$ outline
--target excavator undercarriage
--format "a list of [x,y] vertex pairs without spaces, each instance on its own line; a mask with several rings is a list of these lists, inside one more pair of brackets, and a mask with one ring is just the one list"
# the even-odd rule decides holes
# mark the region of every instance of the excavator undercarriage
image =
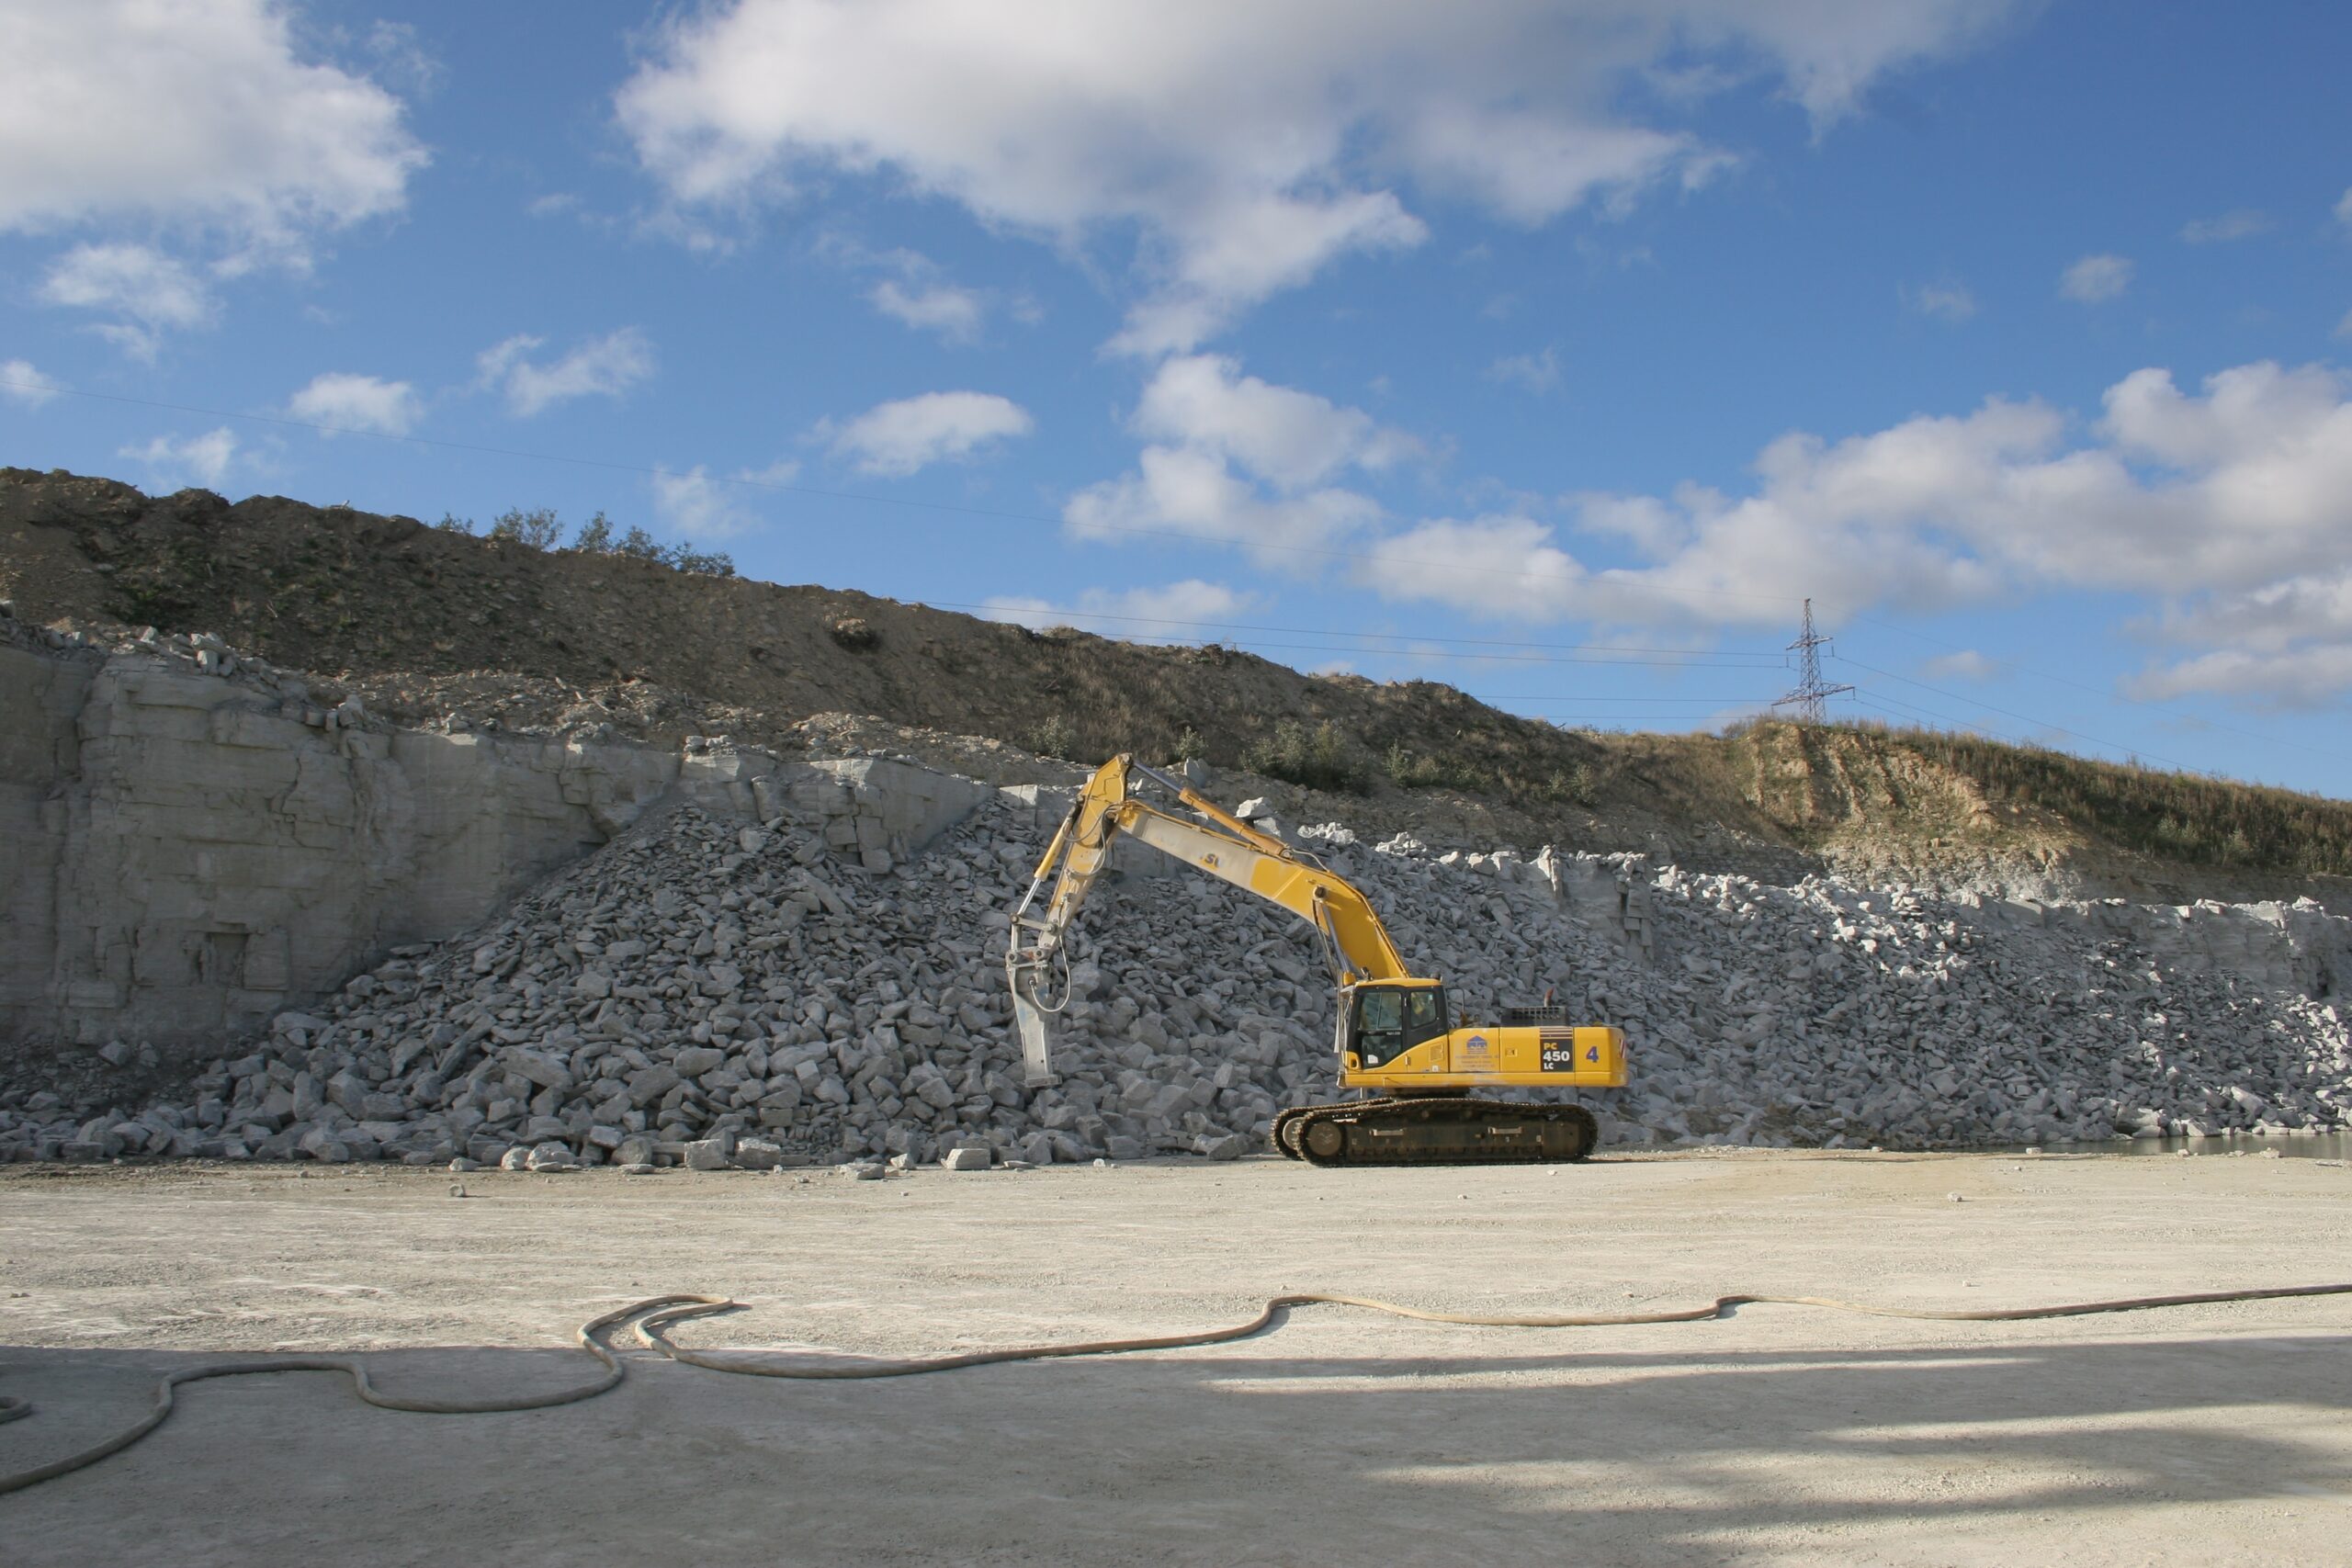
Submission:
[[1532,1104],[1444,1096],[1387,1098],[1288,1109],[1277,1115],[1272,1132],[1274,1146],[1285,1156],[1319,1166],[1375,1166],[1569,1163],[1586,1160],[1598,1143],[1598,1123],[1581,1105]]

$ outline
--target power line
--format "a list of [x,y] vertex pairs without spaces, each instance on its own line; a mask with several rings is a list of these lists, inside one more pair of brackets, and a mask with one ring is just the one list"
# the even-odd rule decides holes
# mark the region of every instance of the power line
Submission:
[[1557,728],[1624,730],[1633,726],[1653,725],[1676,727],[1673,733],[1687,733],[1693,729],[1708,730],[1713,722],[1699,716],[1686,715],[1560,714],[1542,716],[1543,721]]
[[986,612],[998,616],[1022,615],[1054,616],[1202,628],[1252,630],[1302,635],[1341,636],[1399,641],[1561,650],[1670,654],[1698,659],[1712,658],[1769,659],[1783,666],[1786,660],[1768,650],[1713,650],[1600,644],[1564,644],[1510,639],[1464,638],[1419,634],[1391,634],[1365,631],[1333,633],[1322,628],[1305,628],[1046,608],[1035,611],[999,604],[928,600],[921,602],[935,608]]
[[[1555,666],[1650,668],[1675,670],[1729,671],[1785,668],[1784,663],[1706,663],[1677,659],[1600,658],[1493,653],[1467,653],[1441,650],[1419,651],[1382,648],[1366,648],[1342,643],[1292,643],[1254,638],[1235,639],[1227,645],[1244,651],[1265,649],[1472,662],[1521,662]],[[1161,647],[1196,646],[1200,639],[1170,635],[1136,634],[1118,639],[1134,644]]]
[[[1317,628],[1272,627],[1248,624],[1128,615],[1104,612],[1053,610],[1028,613],[1115,622],[1225,630],[1261,630],[1306,635],[1374,638],[1400,643],[1432,642],[1475,647],[1521,648],[1561,650],[1668,654],[1675,657],[1656,662],[1656,667],[1738,669],[1785,667],[1786,660],[1761,651],[1676,649],[1596,644],[1561,644],[1506,639],[1450,638],[1415,634],[1388,634],[1371,632],[1327,633]],[[1344,644],[1333,644],[1330,651],[1350,651],[1441,660],[1521,660],[1522,656],[1476,653],[1455,654],[1441,650],[1408,647],[1352,649]],[[2271,738],[2214,723],[2210,727],[2256,740],[2290,746],[2320,756],[2337,759],[2343,754],[2289,741],[2273,741]],[[1855,691],[1851,685],[1823,683],[1816,662],[1799,686],[1800,693],[1808,685],[1817,688],[1822,698]],[[2014,739],[1987,726],[1914,709],[1920,716],[2007,739]],[[1815,648],[1828,648],[1831,640],[1826,635],[1815,635],[1811,627],[1808,599],[1805,631],[1788,647],[1792,650],[1804,649],[1810,657],[1808,639]],[[1653,662],[1642,660],[1557,660],[1532,658],[1521,661],[1553,663],[1618,664],[1639,667]],[[928,600],[933,607],[986,611],[1001,615],[1007,613],[1006,606]],[[2027,716],[2012,715],[2025,722],[2086,739],[2092,739]],[[1293,645],[1250,642],[1244,646],[1279,648],[1294,650],[1323,650],[1319,645]],[[1191,640],[1136,633],[1125,640],[1170,642]],[[1908,682],[1966,704],[1972,699],[1917,682]],[[1905,630],[1866,616],[1855,616],[1858,621],[1899,631]],[[2095,695],[2109,694],[2080,682],[2061,681]],[[1801,717],[1801,722],[1820,723],[1824,716],[1817,706],[1809,717]],[[1938,639],[1905,632],[1939,646],[1959,647]],[[1770,706],[1793,702],[1799,694],[1792,693]],[[1619,700],[1695,701],[1699,699],[1634,699]],[[2095,742],[2130,752],[2132,748],[2116,747],[2110,742]],[[1839,660],[1833,648],[1827,657]],[[1906,678],[1887,674],[1888,679],[1902,680]],[[1479,700],[1514,701],[1522,699],[1483,699]]]
[[[2026,715],[1986,704],[1975,704],[1985,709],[2038,728],[2050,730],[2135,758],[2144,757],[2184,773],[2198,771],[2184,763],[2132,747],[2125,746]],[[1972,704],[1972,699],[1834,654],[1840,663],[1966,705]]]
[[2016,739],[1994,727],[1923,709],[1879,693],[1866,691],[1856,694],[1857,704],[1903,722],[1972,731],[1984,737],[2018,745]]
[[[1996,664],[2032,678],[2080,691],[2109,702],[2145,707],[2160,707],[2162,704],[2023,665],[2011,659],[2002,659]],[[2346,761],[2346,754],[2297,741],[2243,729],[2199,716],[2196,721],[2209,728],[2269,745],[2284,747],[2335,761]],[[1858,614],[1850,618],[1857,623],[1871,626],[1934,646],[1962,652],[1974,651],[1965,645],[1930,636],[1902,626]]]

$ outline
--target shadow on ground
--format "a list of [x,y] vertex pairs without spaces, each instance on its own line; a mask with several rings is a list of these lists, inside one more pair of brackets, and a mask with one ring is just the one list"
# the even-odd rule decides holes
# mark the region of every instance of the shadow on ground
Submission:
[[[2310,1529],[2319,1562],[2352,1514],[2352,1336],[2312,1335],[1904,1348],[1300,1359],[1263,1341],[1222,1351],[1018,1365],[880,1382],[805,1382],[729,1376],[635,1356],[623,1389],[585,1404],[513,1416],[444,1417],[375,1411],[328,1374],[280,1374],[195,1384],[164,1427],[126,1455],[0,1502],[0,1556],[17,1568],[115,1562],[526,1565],[686,1560],[805,1563],[1400,1563],[1612,1562],[1709,1564],[1847,1556],[1923,1562],[2015,1560],[2029,1546],[2084,1562],[2137,1562],[2205,1547],[2239,1552],[2237,1505],[2262,1505],[2267,1554]],[[0,1348],[0,1391],[32,1397],[41,1414],[0,1427],[0,1473],[41,1462],[139,1417],[158,1372],[210,1358]],[[580,1355],[464,1348],[374,1353],[377,1385],[393,1393],[468,1397],[529,1393],[594,1375]]]

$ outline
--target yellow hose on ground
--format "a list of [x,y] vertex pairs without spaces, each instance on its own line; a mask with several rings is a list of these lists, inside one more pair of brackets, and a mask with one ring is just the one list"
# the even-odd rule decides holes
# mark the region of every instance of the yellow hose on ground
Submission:
[[[378,1392],[359,1357],[297,1355],[220,1362],[168,1374],[158,1382],[150,1411],[141,1421],[88,1449],[0,1479],[0,1495],[73,1472],[125,1450],[151,1432],[171,1414],[179,1384],[222,1377],[295,1371],[340,1371],[349,1376],[360,1399],[379,1408],[435,1415],[504,1414],[570,1404],[605,1393],[625,1380],[624,1364],[603,1337],[605,1329],[632,1321],[640,1344],[683,1364],[735,1374],[808,1380],[899,1377],[999,1363],[1200,1347],[1242,1339],[1267,1330],[1291,1308],[1317,1304],[1351,1306],[1419,1321],[1474,1326],[1550,1328],[1638,1325],[1713,1320],[1750,1304],[1795,1305],[1881,1317],[1953,1322],[2011,1322],[2217,1303],[2352,1293],[2352,1282],[2237,1290],[2001,1309],[1941,1310],[1898,1308],[1807,1296],[1734,1293],[1698,1307],[1637,1313],[1509,1315],[1439,1312],[1372,1298],[1325,1292],[1298,1292],[1272,1297],[1255,1317],[1238,1325],[1178,1334],[1009,1348],[916,1359],[834,1358],[747,1365],[744,1352],[707,1352],[678,1346],[667,1337],[671,1325],[740,1308],[728,1298],[679,1293],[647,1298],[594,1318],[576,1331],[576,1342],[604,1364],[603,1376],[569,1389],[511,1400],[454,1401],[401,1398]],[[21,1398],[0,1395],[0,1423],[31,1415],[34,1407]]]

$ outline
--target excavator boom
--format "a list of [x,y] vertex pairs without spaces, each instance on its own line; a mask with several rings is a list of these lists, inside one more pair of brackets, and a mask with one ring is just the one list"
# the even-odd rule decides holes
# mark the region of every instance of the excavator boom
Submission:
[[[1337,989],[1341,1087],[1384,1091],[1392,1098],[1329,1106],[1295,1107],[1277,1119],[1274,1139],[1283,1152],[1317,1163],[1465,1163],[1584,1157],[1594,1143],[1595,1120],[1579,1106],[1485,1102],[1465,1098],[1478,1087],[1616,1087],[1625,1082],[1622,1031],[1555,1022],[1453,1028],[1440,982],[1412,976],[1378,915],[1359,889],[1310,855],[1225,811],[1177,780],[1122,755],[1104,764],[1087,783],[1057,831],[1013,918],[1005,964],[1030,1087],[1054,1085],[1049,1017],[1068,1004],[1065,939],[1122,835],[1291,911],[1316,930]],[[1137,781],[1157,783],[1196,816],[1181,816],[1135,795]],[[1057,964],[1064,976],[1058,1000],[1050,1000]],[[1032,913],[1050,882],[1044,909]]]

